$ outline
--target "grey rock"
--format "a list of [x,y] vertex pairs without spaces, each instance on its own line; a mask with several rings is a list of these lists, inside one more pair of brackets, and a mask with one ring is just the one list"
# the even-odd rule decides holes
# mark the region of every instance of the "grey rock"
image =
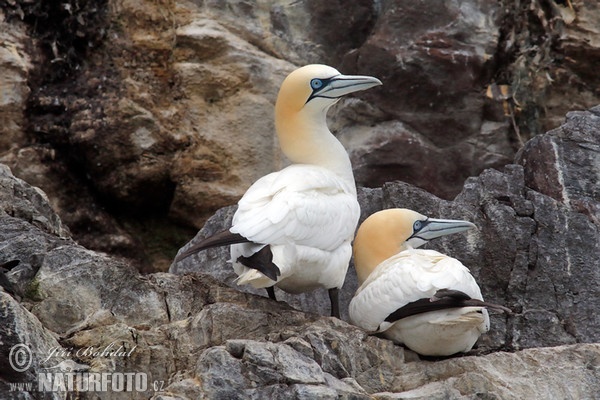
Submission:
[[[11,384],[29,384],[36,389],[38,384],[38,374],[46,372],[48,368],[69,359],[63,356],[65,350],[57,340],[56,335],[51,331],[43,326],[37,318],[8,294],[0,290],[0,315],[2,322],[0,326],[0,393],[11,393],[16,398],[32,398],[27,396],[27,391],[11,391]],[[61,395],[57,393],[48,393],[47,399],[60,399]],[[52,354],[58,355],[49,359],[47,358]]]
[[49,204],[46,194],[41,190],[26,183],[20,179],[14,177],[10,169],[6,165],[0,164],[0,208],[4,214],[13,217],[18,218],[30,223],[48,233],[63,238],[69,238],[69,232],[67,228],[63,226],[59,217]]
[[549,196],[573,210],[587,215],[592,218],[596,225],[600,224],[600,209],[598,203],[600,196],[600,181],[598,161],[598,153],[600,153],[600,105],[585,111],[574,111],[567,114],[564,124],[546,134],[534,138],[523,147],[517,155],[517,162],[525,167],[525,181],[527,186],[542,194]]
[[[430,244],[460,259],[473,270],[487,299],[513,307],[514,317],[493,316],[491,334],[483,338],[477,351],[465,356],[426,361],[392,342],[375,337],[339,319],[320,316],[308,300],[309,314],[287,304],[238,290],[203,272],[209,265],[186,264],[173,266],[178,274],[158,273],[143,276],[125,261],[86,249],[69,238],[42,194],[10,174],[6,168],[0,168],[0,252],[3,260],[18,259],[28,266],[21,273],[6,274],[16,290],[14,297],[0,289],[0,353],[0,388],[5,394],[11,383],[36,382],[38,374],[53,366],[74,366],[93,373],[137,372],[146,374],[149,385],[145,392],[79,392],[79,399],[116,399],[279,398],[283,399],[336,398],[348,399],[471,398],[509,399],[526,398],[594,398],[600,391],[600,345],[598,341],[598,226],[590,215],[526,186],[527,165],[510,165],[502,171],[489,170],[467,181],[461,194],[453,201],[443,200],[401,181],[387,184],[380,189],[360,190],[365,214],[384,207],[401,206],[413,208],[430,215],[473,220],[480,229]],[[28,343],[35,352],[31,367],[22,375],[6,364],[12,345]],[[210,222],[212,231],[226,225],[234,208],[228,208]],[[205,263],[226,268],[226,254],[215,254]],[[15,392],[14,398],[38,398],[40,392]],[[117,347],[125,354],[102,354],[101,350]],[[66,393],[43,393],[44,398],[63,398]],[[43,358],[56,348],[61,354]],[[322,306],[328,310],[327,299]]]
[[[396,381],[392,397],[382,396],[382,398],[403,399],[447,398],[452,399],[465,399],[483,397],[493,399],[552,398],[597,398],[597,392],[593,392],[599,372],[597,367],[599,361],[597,356],[598,344],[586,344],[545,348],[530,349],[514,353],[499,352],[485,356],[485,364],[478,369],[471,368],[481,361],[482,357],[464,357],[435,362],[415,363],[407,363]],[[559,364],[568,363],[567,358],[577,360],[571,369],[555,368],[551,366],[554,359]],[[493,383],[502,376],[509,377],[502,386]],[[530,375],[532,368],[536,371],[534,375]],[[450,375],[444,374],[452,370]],[[427,377],[425,381],[420,378]]]
[[243,375],[241,362],[226,351],[225,347],[219,346],[208,349],[202,354],[198,360],[198,365],[196,368],[196,372],[203,382],[203,388],[208,394],[216,397],[220,397],[228,393],[237,398],[243,390],[249,386],[249,382]]
[[[249,341],[245,341],[243,353],[241,360],[246,366],[246,371],[256,371],[256,377],[272,376],[270,380],[262,382],[264,386],[279,383],[293,384],[297,383],[320,384],[325,383],[325,378],[322,370],[318,364],[313,360],[298,352],[285,343],[275,344]],[[267,368],[269,373],[257,373],[262,369]]]
[[[385,84],[342,103],[329,114],[333,130],[348,147],[361,185],[375,187],[399,178],[449,200],[459,193],[466,177],[509,163],[520,144],[516,129],[525,139],[558,125],[568,109],[586,109],[598,103],[600,46],[597,41],[600,12],[594,1],[581,1],[573,8],[563,1],[536,1],[526,8],[521,2],[488,0],[439,0],[434,9],[426,2],[405,2],[394,0],[318,1],[199,1],[156,3],[146,0],[113,7],[108,2],[80,4],[71,0],[41,7],[13,0],[2,3],[0,41],[6,45],[0,48],[0,162],[11,166],[15,174],[47,192],[53,205],[80,245],[128,258],[146,272],[165,271],[192,226],[197,229],[219,208],[235,202],[253,181],[285,164],[273,137],[273,106],[281,80],[297,66],[314,62],[329,63],[345,73],[373,74]],[[493,100],[486,96],[486,88],[503,84],[509,93]]]
[[[586,112],[571,113],[561,127],[530,141],[516,161],[521,163],[507,165],[501,170],[486,169],[478,176],[467,179],[461,192],[453,201],[444,200],[410,184],[398,181],[386,183],[379,189],[359,188],[359,199],[362,209],[361,221],[376,210],[394,207],[410,208],[432,217],[467,219],[479,228],[461,235],[454,235],[431,242],[428,246],[459,259],[469,268],[481,286],[484,298],[495,303],[503,304],[515,311],[515,316],[492,315],[492,330],[479,341],[480,351],[524,348],[598,341],[600,321],[595,309],[600,306],[600,295],[597,284],[600,280],[600,262],[595,255],[600,253],[600,236],[598,220],[594,210],[600,206],[599,187],[600,165],[596,162],[599,151],[597,147],[600,124],[596,108]],[[227,247],[200,253],[172,266],[171,272],[203,271],[235,288],[235,275],[226,261],[229,257]],[[329,302],[323,290],[301,295],[288,295],[278,291],[278,298],[295,308],[324,315],[329,314]],[[229,227],[234,206],[218,212],[190,243]],[[354,269],[350,266],[341,296],[342,319],[347,319],[347,305],[357,287]],[[555,179],[539,190],[538,177],[562,176],[561,181]],[[544,156],[553,157],[550,161],[530,161]],[[237,289],[265,295],[251,288],[241,287]],[[587,166],[581,171],[576,168],[579,164]],[[555,149],[549,156],[548,147]],[[558,159],[551,154],[562,154]]]

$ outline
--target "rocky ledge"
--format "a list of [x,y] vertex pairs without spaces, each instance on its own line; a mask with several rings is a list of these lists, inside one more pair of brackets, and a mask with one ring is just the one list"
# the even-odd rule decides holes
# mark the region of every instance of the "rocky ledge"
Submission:
[[[471,268],[487,300],[507,305],[515,311],[514,317],[493,316],[491,331],[471,355],[427,361],[387,340],[374,337],[343,321],[327,317],[328,302],[322,293],[289,297],[279,293],[284,302],[274,302],[263,296],[245,292],[246,288],[233,288],[225,250],[212,250],[171,267],[171,272],[142,275],[125,261],[80,247],[71,237],[41,191],[14,177],[8,168],[0,165],[0,265],[5,265],[0,277],[3,287],[0,291],[0,394],[15,398],[151,398],[155,399],[236,398],[458,399],[595,398],[600,392],[600,288],[600,234],[600,168],[598,161],[600,137],[600,106],[587,111],[569,113],[563,126],[529,141],[514,162],[502,171],[490,170],[467,180],[461,193],[452,201],[442,200],[407,183],[391,182],[378,189],[362,189],[360,195],[364,216],[376,210],[394,206],[409,207],[432,216],[471,219],[479,230],[438,241],[430,247],[449,253]],[[206,225],[195,240],[226,225],[234,208],[221,209]],[[357,284],[350,268],[342,299],[346,305]],[[133,387],[120,386],[116,375],[136,378]],[[105,391],[97,381],[104,373],[113,373]],[[70,387],[64,376],[74,376],[74,394],[61,390]]]

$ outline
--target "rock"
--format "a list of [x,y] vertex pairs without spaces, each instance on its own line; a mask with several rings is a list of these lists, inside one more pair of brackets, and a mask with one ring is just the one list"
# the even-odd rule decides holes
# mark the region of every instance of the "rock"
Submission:
[[[546,11],[546,18],[540,18],[540,23],[546,32],[542,34],[551,39],[541,46],[539,55],[530,55],[532,61],[530,67],[536,68],[540,66],[548,67],[549,77],[533,79],[538,86],[534,88],[539,97],[534,100],[544,97],[541,103],[545,104],[547,110],[542,110],[537,114],[541,117],[539,123],[541,132],[552,129],[560,124],[564,115],[573,110],[588,108],[599,103],[597,95],[590,92],[583,94],[589,87],[598,87],[600,80],[597,74],[591,73],[593,67],[600,59],[600,44],[598,37],[600,22],[600,10],[595,4],[584,2],[578,2],[576,6],[570,5],[563,5],[555,2],[550,4],[550,10]],[[547,57],[554,57],[564,60],[564,64],[553,62]],[[551,49],[556,44],[555,50],[547,51],[546,45]],[[524,74],[519,74],[519,78],[525,78]],[[571,102],[564,101],[572,98]],[[539,15],[539,10],[535,11]],[[553,30],[550,34],[546,33]]]
[[[66,236],[61,223],[41,192],[11,175],[7,167],[0,168],[0,262],[15,258],[30,266],[29,274],[7,274],[15,289],[15,298],[0,290],[0,311],[3,316],[0,367],[0,388],[15,398],[30,398],[41,395],[51,399],[72,395],[60,390],[50,391],[67,374],[74,375],[74,384],[86,389],[77,391],[78,398],[185,399],[204,398],[358,398],[472,398],[485,394],[494,398],[547,398],[556,395],[567,398],[592,398],[599,390],[600,345],[580,343],[507,352],[495,352],[488,341],[481,347],[491,353],[436,360],[420,360],[416,354],[337,319],[298,311],[285,304],[228,287],[209,275],[156,273],[142,276],[125,261],[85,249]],[[562,215],[564,205],[523,185],[523,171],[515,165],[503,173],[492,170],[472,181],[455,202],[454,217],[469,211],[487,221],[479,233],[440,243],[455,253],[470,246],[477,250],[479,241],[487,235],[503,233],[500,224],[517,219],[550,218],[547,228],[538,228],[541,242],[544,231],[555,232],[552,218]],[[565,310],[538,308],[538,292],[529,292],[529,282],[511,293],[510,301],[524,305],[506,331],[521,335],[513,341],[529,345],[549,342],[539,334],[554,329],[556,343],[565,339],[562,327],[545,317],[562,317]],[[361,200],[369,200],[368,211],[401,200],[398,195],[432,210],[454,205],[407,184],[398,183],[361,191]],[[20,373],[8,363],[12,346],[26,344],[33,354],[31,365]],[[113,380],[131,373],[137,385],[124,392],[95,385],[95,373]],[[592,323],[585,332],[587,309],[577,309],[577,341],[586,341],[595,335]],[[552,272],[541,258],[551,250],[537,244],[537,280],[543,286]],[[561,307],[559,285],[571,290],[569,276],[556,277],[556,303],[551,307]],[[210,223],[213,229],[231,214],[232,209],[223,209]],[[581,285],[580,292],[593,308],[594,289]],[[479,276],[489,288],[494,278],[482,279],[487,270],[481,265]],[[470,209],[473,200],[479,200],[480,208]],[[571,266],[573,273],[581,266],[574,260]],[[504,243],[509,234],[493,239]],[[528,203],[518,196],[526,191]],[[495,320],[494,329],[504,332]],[[573,251],[568,242],[564,251]],[[497,276],[504,280],[503,270]]]
[[[0,344],[0,389],[5,396],[9,392],[17,398],[28,398],[27,393],[11,390],[10,383],[16,383],[37,382],[38,378],[37,373],[44,371],[42,365],[46,366],[46,356],[50,350],[57,354],[52,361],[57,364],[66,359],[61,354],[64,350],[52,332],[43,326],[36,317],[9,295],[0,290],[0,314],[3,320],[0,330],[2,340]],[[57,394],[50,393],[48,398],[55,399],[62,398]]]
[[[404,182],[388,182],[380,189],[359,189],[359,200],[363,208],[361,220],[377,210],[394,207],[407,207],[433,217],[464,219],[474,222],[478,230],[442,238],[432,242],[428,246],[459,259],[469,268],[479,283],[485,300],[509,306],[517,314],[507,319],[501,315],[492,315],[492,331],[479,341],[480,351],[552,346],[582,342],[591,343],[600,339],[596,328],[600,322],[593,311],[599,304],[600,295],[596,284],[600,279],[599,271],[600,235],[596,215],[589,212],[598,208],[597,181],[599,166],[593,162],[597,157],[597,122],[596,108],[586,112],[572,113],[561,127],[529,142],[518,160],[521,164],[508,165],[501,171],[491,169],[467,180],[461,193],[452,201],[444,200]],[[227,262],[229,258],[227,247],[202,252],[171,266],[172,273],[199,272],[208,273],[232,287],[236,276]],[[325,315],[329,314],[329,302],[323,290],[300,295],[289,295],[278,290],[277,297],[296,308]],[[235,208],[229,207],[219,211],[190,243],[228,228]],[[350,266],[341,295],[342,318],[347,320],[347,305],[358,285],[354,271]],[[542,181],[545,185],[538,184],[534,177],[550,177],[561,176],[563,180]],[[237,290],[264,295],[263,291],[239,286]],[[585,208],[576,209],[569,203],[581,198],[577,204],[586,204]],[[574,193],[570,195],[549,197],[554,193]],[[553,158],[548,162],[536,159],[544,156]],[[577,165],[588,165],[584,171],[578,170]],[[549,146],[555,150],[551,154],[547,150]],[[551,190],[548,195],[540,192]]]
[[274,139],[272,111],[280,81],[297,66],[314,62],[328,63],[347,73],[373,74],[384,81],[383,87],[346,99],[330,111],[330,125],[350,151],[360,185],[375,188],[399,178],[448,200],[460,193],[465,179],[491,167],[498,169],[511,162],[522,140],[556,126],[568,109],[585,109],[598,103],[596,63],[599,55],[596,34],[600,13],[590,2],[534,4],[522,8],[519,3],[487,0],[441,1],[433,11],[426,3],[409,4],[397,1],[289,1],[199,2],[80,2],[72,0],[42,4],[17,0],[2,3],[0,17],[7,27],[1,35],[5,45],[0,52],[2,95],[0,158],[18,176],[43,189],[75,239],[86,247],[134,260],[140,271],[164,271],[191,228],[198,230],[217,209],[235,203],[248,186],[259,177],[285,165]]
[[69,238],[69,233],[68,228],[64,227],[57,213],[53,210],[48,202],[48,198],[44,192],[38,188],[30,185],[20,179],[14,177],[10,169],[6,165],[0,164],[0,205],[3,216],[9,216],[13,218],[22,220],[38,228],[47,233],[62,238]]
[[[0,39],[4,45],[0,48],[0,86],[3,90],[0,94],[0,155],[12,148],[22,146],[26,143],[25,129],[26,123],[25,111],[27,98],[30,92],[28,85],[28,76],[33,67],[26,47],[31,45],[31,40],[27,37],[26,26],[21,22],[11,23],[11,28],[0,31]],[[0,20],[5,25],[6,15],[0,8]]]
[[[364,186],[377,187],[388,181],[399,178],[449,200],[459,192],[465,179],[491,167],[498,168],[510,162],[515,151],[529,138],[558,126],[566,112],[575,109],[586,109],[599,103],[598,93],[588,89],[598,86],[598,76],[588,66],[598,58],[598,42],[595,38],[600,14],[596,6],[586,2],[564,5],[552,1],[548,8],[536,3],[530,7],[521,7],[519,3],[472,0],[460,2],[443,1],[432,11],[427,4],[411,4],[395,1],[380,1],[378,18],[366,40],[344,56],[343,67],[357,71],[368,71],[381,78],[384,84],[379,90],[364,95],[378,112],[368,111],[366,106],[356,107],[371,118],[371,122],[361,122],[349,115],[350,124],[341,126],[340,135],[352,156],[359,182]],[[507,92],[493,94],[500,86]]]
[[46,147],[34,145],[22,148],[5,154],[0,160],[10,165],[13,173],[35,186],[44,188],[44,192],[52,194],[49,200],[52,207],[60,212],[61,219],[80,244],[101,251],[106,251],[133,259],[139,259],[136,263],[141,270],[144,265],[144,259],[140,260],[137,252],[132,250],[135,244],[141,246],[140,240],[123,229],[107,211],[99,207],[89,206],[83,206],[73,201],[74,197],[79,202],[90,205],[95,203],[94,197],[84,183],[69,174],[69,168],[66,164],[56,160],[56,151]]
[[[531,349],[515,353],[498,352],[485,357],[485,363],[480,363],[484,359],[477,357],[458,358],[437,362],[409,363],[405,364],[404,372],[394,384],[393,394],[374,394],[374,398],[389,399],[467,399],[476,394],[499,399],[544,398],[593,398],[592,390],[598,372],[585,366],[598,364],[597,354],[598,344],[586,345]],[[550,360],[558,360],[561,365],[566,357],[576,360],[576,367],[567,370],[548,368]],[[567,381],[578,382],[572,387],[562,384]],[[506,386],[496,384],[508,376],[511,377],[504,382]],[[529,373],[531,369],[537,371],[533,377]],[[449,378],[445,374],[452,370]],[[471,368],[478,363],[478,369]],[[543,382],[538,379],[543,376]]]
[[377,187],[388,181],[400,178],[446,198],[451,198],[458,193],[465,178],[476,174],[485,168],[502,166],[510,161],[513,152],[507,140],[508,125],[506,120],[483,111],[489,107],[483,94],[473,88],[481,88],[493,73],[493,58],[500,39],[501,19],[501,7],[498,3],[484,0],[474,0],[460,3],[442,1],[433,11],[426,3],[411,4],[393,1],[382,1],[379,18],[367,40],[355,50],[347,53],[343,63],[353,70],[367,71],[381,78],[385,85],[375,93],[365,95],[385,114],[384,122],[373,127],[356,127],[340,131],[344,142],[348,145],[353,163],[358,168],[357,181],[364,186]]
[[526,174],[525,179],[527,186],[564,204],[574,211],[588,215],[598,225],[600,221],[600,210],[598,206],[598,198],[600,194],[600,181],[597,177],[598,169],[598,154],[600,150],[600,105],[587,111],[577,111],[568,113],[564,124],[546,134],[533,139],[517,154],[517,162],[525,167]]

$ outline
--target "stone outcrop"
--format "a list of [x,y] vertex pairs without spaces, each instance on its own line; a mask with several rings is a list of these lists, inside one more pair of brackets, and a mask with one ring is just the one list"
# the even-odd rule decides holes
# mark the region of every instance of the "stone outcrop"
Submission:
[[[126,261],[86,249],[74,241],[42,191],[13,176],[7,166],[0,167],[0,265],[9,266],[0,272],[10,283],[10,289],[0,288],[0,337],[0,392],[12,398],[65,398],[65,391],[50,389],[58,374],[74,374],[79,398],[127,399],[264,398],[442,399],[493,398],[595,398],[600,391],[600,349],[598,334],[598,227],[592,205],[597,204],[597,165],[591,164],[587,175],[577,175],[571,165],[591,158],[597,149],[586,144],[594,143],[600,122],[600,109],[570,113],[561,127],[527,144],[518,164],[507,166],[503,171],[489,170],[467,181],[461,193],[452,201],[442,200],[407,183],[391,182],[378,189],[361,189],[360,196],[364,216],[383,207],[404,206],[437,216],[465,218],[477,223],[478,231],[448,237],[430,245],[460,259],[472,269],[487,299],[510,306],[516,313],[510,318],[493,315],[491,333],[482,338],[477,349],[468,355],[435,360],[422,358],[390,341],[371,336],[344,321],[320,315],[328,313],[328,300],[294,296],[289,304],[228,287],[224,250],[209,250],[200,265],[198,257],[171,267],[178,274],[160,273],[142,275]],[[89,375],[96,373],[140,374],[146,385],[139,391],[96,391]],[[554,198],[527,185],[529,175],[541,176],[545,170],[550,180],[560,171],[560,193],[570,193],[567,197]],[[226,225],[234,208],[230,207],[218,211],[200,233],[208,233]],[[28,345],[30,358],[14,359],[16,345]],[[356,284],[350,275],[344,290],[349,297]],[[547,156],[549,162],[522,162],[527,158]],[[553,144],[555,152],[540,151],[548,141]],[[37,392],[41,373],[44,378],[41,388],[47,391]],[[202,272],[179,274],[194,267]]]
[[600,108],[596,107],[588,111],[568,113],[564,124],[558,128],[552,130],[546,134],[533,138],[517,155],[517,162],[525,167],[525,182],[527,186],[564,204],[567,208],[586,215],[592,219],[596,224],[600,223],[600,212],[598,200],[600,196],[600,180],[598,176],[598,154],[600,150]]
[[[0,48],[0,86],[2,90],[0,97],[0,153],[12,148],[22,146],[26,140],[25,130],[26,120],[23,110],[23,106],[27,100],[30,92],[28,85],[28,79],[29,71],[33,68],[30,58],[25,49],[31,42],[26,33],[26,26],[22,23],[13,23],[10,29],[0,29],[0,38],[3,44]],[[3,14],[0,10],[0,20],[3,19]]]
[[[398,182],[387,183],[380,189],[362,189],[359,193],[363,219],[377,210],[394,207],[407,207],[433,217],[466,219],[476,224],[478,229],[462,235],[455,235],[430,243],[431,248],[453,255],[469,267],[481,286],[485,299],[508,306],[518,313],[513,317],[493,316],[494,331],[481,343],[481,349],[515,349],[581,342],[596,342],[600,339],[597,328],[600,322],[594,310],[600,306],[597,283],[600,279],[599,270],[600,238],[597,209],[599,205],[598,168],[597,162],[600,125],[600,106],[587,111],[569,113],[564,124],[560,128],[530,140],[518,158],[519,164],[508,165],[502,171],[486,170],[480,176],[467,179],[461,193],[452,201],[444,200],[409,184]],[[196,271],[206,272],[235,288],[235,274],[228,263],[228,248],[217,248],[200,253],[172,266],[170,271],[177,273]],[[277,296],[297,308],[326,315],[329,307],[325,290],[297,296],[277,290]],[[218,211],[192,242],[230,227],[235,206]],[[341,297],[343,313],[357,286],[355,272],[350,267]],[[246,286],[238,289],[259,294],[265,292]]]
[[[79,398],[376,398],[595,398],[600,391],[598,310],[600,193],[598,165],[600,109],[568,113],[564,124],[546,134],[541,133],[560,125],[567,111],[599,104],[600,10],[595,1],[444,0],[434,9],[424,2],[378,1],[240,1],[77,1],[45,2],[10,0],[0,5],[0,394],[15,398],[65,398],[61,390],[41,392],[10,384],[37,384],[41,372],[146,373],[148,386],[144,392],[80,391]],[[480,230],[435,241],[430,247],[452,254],[471,268],[488,300],[507,305],[516,312],[510,319],[494,314],[490,331],[471,355],[441,360],[421,360],[413,353],[328,316],[330,304],[324,291],[293,297],[278,291],[279,303],[233,285],[226,249],[213,249],[171,267],[172,273],[141,275],[141,271],[166,271],[176,250],[217,210],[197,237],[228,227],[235,201],[256,178],[284,165],[273,137],[272,109],[279,83],[295,66],[313,62],[329,63],[344,72],[376,75],[385,86],[343,101],[330,112],[330,126],[350,151],[359,183],[363,217],[379,209],[394,206],[410,207],[433,216],[470,219]],[[343,313],[357,283],[350,267],[342,296]],[[12,364],[26,361],[24,349],[16,345],[28,345],[31,364],[21,372]],[[122,353],[102,356],[92,349],[117,349]]]
[[465,179],[491,167],[500,168],[511,161],[522,140],[558,125],[568,109],[585,109],[599,103],[597,66],[600,52],[597,38],[600,10],[593,2],[467,0],[459,2],[443,0],[433,10],[428,4],[396,1],[290,1],[196,2],[170,0],[161,2],[73,1],[39,3],[17,0],[3,3],[0,9],[3,45],[0,49],[0,81],[2,85],[0,159],[18,176],[43,189],[73,235],[84,246],[133,259],[141,270],[166,270],[173,254],[190,233],[189,227],[199,228],[218,208],[234,203],[255,179],[284,165],[273,137],[273,106],[280,81],[296,66],[317,61],[330,64],[345,72],[375,75],[383,80],[384,86],[344,101],[330,113],[332,128],[350,151],[359,184],[373,188],[399,178],[448,200],[460,192]]

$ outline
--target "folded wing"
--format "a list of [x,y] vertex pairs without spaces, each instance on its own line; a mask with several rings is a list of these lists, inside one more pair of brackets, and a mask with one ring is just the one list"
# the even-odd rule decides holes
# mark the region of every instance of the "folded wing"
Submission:
[[270,174],[260,179],[248,190],[239,203],[239,207],[234,217],[231,232],[242,236],[255,243],[277,245],[294,244],[328,250],[333,250],[352,238],[360,213],[359,205],[356,199],[355,189],[324,168],[301,165],[293,165],[275,173]]

